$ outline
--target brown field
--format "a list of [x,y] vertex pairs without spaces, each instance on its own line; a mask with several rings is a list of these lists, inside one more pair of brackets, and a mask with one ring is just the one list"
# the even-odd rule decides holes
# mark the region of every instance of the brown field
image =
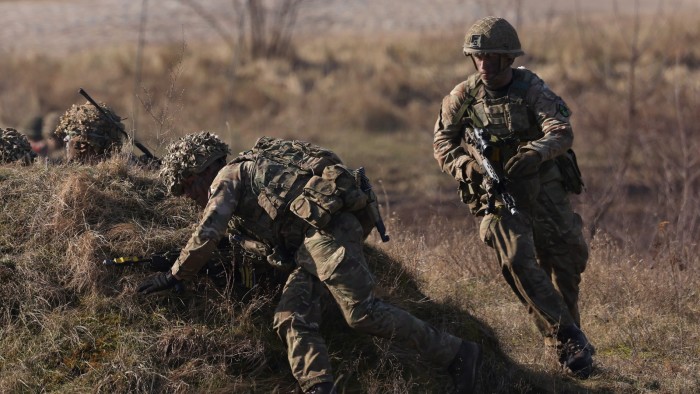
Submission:
[[[378,275],[382,296],[443,328],[482,343],[487,350],[481,393],[690,393],[700,391],[700,247],[700,113],[700,11],[694,2],[639,2],[639,12],[627,1],[616,9],[607,2],[572,3],[563,9],[541,0],[517,13],[519,1],[441,1],[390,2],[306,2],[289,46],[276,53],[260,57],[246,41],[223,41],[239,30],[229,1],[207,1],[199,14],[180,1],[153,2],[141,65],[136,61],[140,2],[31,0],[1,2],[0,122],[21,129],[29,118],[84,102],[77,92],[80,86],[124,116],[131,133],[159,156],[169,141],[191,131],[212,130],[240,152],[264,134],[314,141],[337,151],[351,166],[364,166],[376,185],[392,242],[383,245],[373,235],[368,243],[369,260]],[[245,302],[227,297],[202,278],[183,296],[135,297],[134,288],[148,273],[138,267],[116,270],[100,265],[104,258],[120,255],[142,255],[182,246],[198,217],[194,206],[182,199],[168,198],[154,173],[131,166],[123,156],[94,167],[38,163],[30,167],[2,165],[0,175],[0,392],[293,392],[295,384],[287,366],[283,346],[270,327],[274,301],[263,297]],[[583,219],[592,254],[583,278],[581,306],[584,329],[598,350],[595,375],[587,381],[572,380],[559,372],[524,310],[502,280],[493,252],[478,240],[476,222],[457,199],[455,182],[440,172],[432,156],[432,129],[441,98],[472,70],[459,51],[466,23],[449,11],[463,6],[478,17],[492,12],[520,18],[519,33],[527,55],[516,63],[537,72],[572,107],[576,150],[588,190],[573,200]],[[440,393],[449,388],[448,377],[382,340],[356,336],[331,313],[324,328],[343,393]],[[213,11],[218,23],[205,19]]]

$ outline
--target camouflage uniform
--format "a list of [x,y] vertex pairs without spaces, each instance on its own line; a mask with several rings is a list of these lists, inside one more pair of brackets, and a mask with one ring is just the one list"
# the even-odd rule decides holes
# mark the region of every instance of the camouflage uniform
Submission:
[[[204,269],[217,286],[226,286],[232,279],[234,285],[233,289],[239,297],[246,297],[252,294],[251,290],[260,290],[272,292],[279,290],[287,277],[269,265],[265,259],[266,255],[264,250],[260,250],[260,245],[249,240],[239,241],[232,239],[240,235],[240,231],[235,228],[233,222],[229,222],[228,234],[231,243],[223,242],[216,247],[219,255],[223,244],[227,252],[217,258],[209,258]],[[205,131],[190,134],[173,142],[166,147],[166,153],[162,161],[159,175],[171,195],[180,196],[184,194],[183,185],[183,180],[193,175],[200,173],[217,160],[224,160],[230,152],[229,147],[215,135]],[[231,273],[231,259],[233,263],[233,273]]]
[[[370,227],[362,215],[363,207],[354,200],[333,200],[353,193],[335,193],[349,172],[335,155],[306,143],[262,138],[254,150],[243,153],[220,171],[210,188],[210,198],[200,223],[170,273],[179,279],[191,278],[204,264],[232,221],[244,236],[266,245],[271,254],[268,258],[275,265],[287,266],[296,262],[297,266],[289,276],[275,313],[274,326],[279,336],[286,342],[292,371],[304,391],[321,382],[334,382],[327,349],[319,331],[321,316],[320,294],[327,287],[350,326],[365,333],[392,339],[412,347],[437,364],[446,367],[459,351],[461,339],[439,331],[408,313],[390,305],[375,297],[375,281],[367,266],[361,247]],[[277,156],[262,148],[268,146],[285,153]]]
[[[576,181],[564,177],[563,172],[570,174],[566,158],[573,141],[573,133],[569,120],[570,112],[561,98],[554,94],[537,75],[524,68],[513,69],[513,80],[509,85],[496,91],[488,91],[477,73],[455,87],[443,100],[440,113],[434,128],[434,156],[443,171],[449,173],[460,182],[461,197],[475,215],[485,215],[480,225],[480,238],[495,250],[506,281],[533,316],[538,327],[545,337],[556,338],[559,327],[574,325],[580,327],[578,304],[580,280],[588,259],[588,248],[582,234],[582,221],[579,215],[573,212],[565,185]],[[496,213],[486,213],[486,185],[467,178],[467,168],[476,161],[471,146],[461,144],[466,140],[466,129],[480,127],[492,135],[497,147],[490,158],[500,177],[504,177],[504,164],[519,152],[536,151],[542,159],[538,172],[529,176],[508,180],[507,186],[516,201],[519,214],[513,216],[498,200]],[[473,47],[494,38],[471,32],[465,38],[465,53],[470,56]],[[507,28],[513,28],[500,18],[485,18],[471,29],[505,23]],[[523,54],[518,41],[508,49],[492,52],[509,54],[514,57]]]
[[0,129],[0,163],[4,163],[19,162],[23,164],[30,164],[37,155],[32,150],[29,140],[25,135],[12,128]]
[[108,107],[102,106],[103,110],[115,121],[109,120],[90,103],[80,105],[73,105],[60,119],[54,131],[55,135],[66,142],[66,157],[68,161],[76,161],[84,163],[107,158],[121,147],[124,127],[120,118]]

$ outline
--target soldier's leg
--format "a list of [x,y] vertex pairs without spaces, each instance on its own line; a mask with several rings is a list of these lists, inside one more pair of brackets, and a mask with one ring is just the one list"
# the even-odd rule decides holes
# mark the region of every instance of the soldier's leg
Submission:
[[562,296],[577,326],[580,327],[580,316],[578,307],[579,289],[582,273],[587,265],[588,255],[588,247],[582,233],[582,221],[579,215],[573,212],[568,195],[557,180],[543,184],[535,211],[534,220],[534,234],[540,263],[551,272],[551,279],[556,289]]
[[304,392],[318,383],[334,381],[327,349],[324,341],[319,332],[319,325],[321,321],[321,283],[314,277],[302,268],[297,268],[290,275],[284,288],[274,316],[274,328],[279,336],[287,344],[288,358],[292,372]]
[[549,332],[555,332],[560,325],[574,324],[574,320],[569,311],[561,295],[554,287],[549,277],[545,271],[538,263],[535,253],[535,248],[532,229],[528,215],[524,213],[514,216],[505,211],[500,215],[489,214],[485,216],[482,222],[480,231],[482,240],[495,249],[503,271],[504,277],[515,293],[525,304],[533,315],[538,326],[545,328]]
[[310,229],[302,246],[297,253],[297,260],[301,266],[307,269],[319,278],[327,287],[339,306],[348,324],[359,331],[393,340],[415,349],[423,356],[440,366],[445,367],[454,359],[462,340],[437,329],[407,312],[391,305],[374,296],[375,279],[369,270],[363,254],[363,235],[362,228],[354,215],[343,213],[334,217],[329,225],[323,230]]

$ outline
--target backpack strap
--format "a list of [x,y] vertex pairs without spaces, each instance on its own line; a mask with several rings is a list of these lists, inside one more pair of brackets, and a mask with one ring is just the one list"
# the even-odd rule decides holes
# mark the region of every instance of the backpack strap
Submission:
[[[472,74],[467,80],[467,85],[469,88],[466,99],[464,101],[457,112],[454,115],[452,119],[452,124],[458,124],[464,116],[470,107],[476,100],[483,83],[479,77],[479,74]],[[482,127],[480,120],[476,127]],[[470,117],[474,123],[474,117],[470,116]]]

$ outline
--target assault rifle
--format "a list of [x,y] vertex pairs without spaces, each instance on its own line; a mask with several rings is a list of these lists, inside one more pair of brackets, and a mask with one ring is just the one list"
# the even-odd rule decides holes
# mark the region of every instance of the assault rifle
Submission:
[[[170,269],[180,255],[181,249],[174,249],[163,252],[155,253],[149,257],[138,257],[134,256],[118,257],[111,259],[105,259],[103,262],[104,265],[113,266],[128,266],[142,264],[154,271],[165,271]],[[241,237],[224,237],[218,244],[216,250],[212,256],[212,260],[228,259],[231,255],[233,248],[232,241],[240,242],[244,239]]]
[[104,265],[113,266],[128,266],[142,264],[152,271],[158,271],[163,272],[168,270],[174,264],[180,253],[180,249],[175,249],[168,251],[154,254],[149,257],[140,257],[134,256],[118,257],[111,259],[105,259],[103,262]]
[[[258,256],[250,253],[237,246],[242,243],[251,241],[241,236],[232,234],[227,237],[222,238],[211,258],[202,269],[218,287],[226,286],[230,273],[226,270],[234,260],[240,258],[261,258]],[[103,264],[109,266],[127,266],[142,265],[149,270],[162,272],[169,271],[180,255],[181,249],[175,249],[164,252],[156,253],[148,257],[140,257],[134,256],[118,257],[104,260]],[[236,284],[250,290],[258,283],[258,279],[255,268],[249,264],[236,263]]]
[[515,200],[507,190],[504,180],[498,175],[489,158],[493,152],[494,144],[489,133],[482,129],[474,127],[475,128],[467,128],[468,138],[467,142],[474,147],[479,157],[477,158],[481,165],[484,169],[487,177],[487,185],[488,203],[486,213],[496,213],[495,202],[496,195],[500,195],[508,211],[513,215],[518,215]]
[[386,229],[380,213],[379,211],[377,198],[365,173],[364,167],[361,167],[356,170],[356,177],[358,178],[361,190],[367,194],[368,198],[368,204],[369,210],[382,242],[388,242],[390,239],[386,233]]
[[[129,136],[123,128],[123,125],[109,114],[81,87],[78,92],[89,101],[88,102],[96,108],[100,114],[113,124],[125,137],[130,138]],[[157,162],[161,161],[155,156],[142,144],[138,140],[134,139],[133,140],[134,145],[142,151],[148,158]]]

